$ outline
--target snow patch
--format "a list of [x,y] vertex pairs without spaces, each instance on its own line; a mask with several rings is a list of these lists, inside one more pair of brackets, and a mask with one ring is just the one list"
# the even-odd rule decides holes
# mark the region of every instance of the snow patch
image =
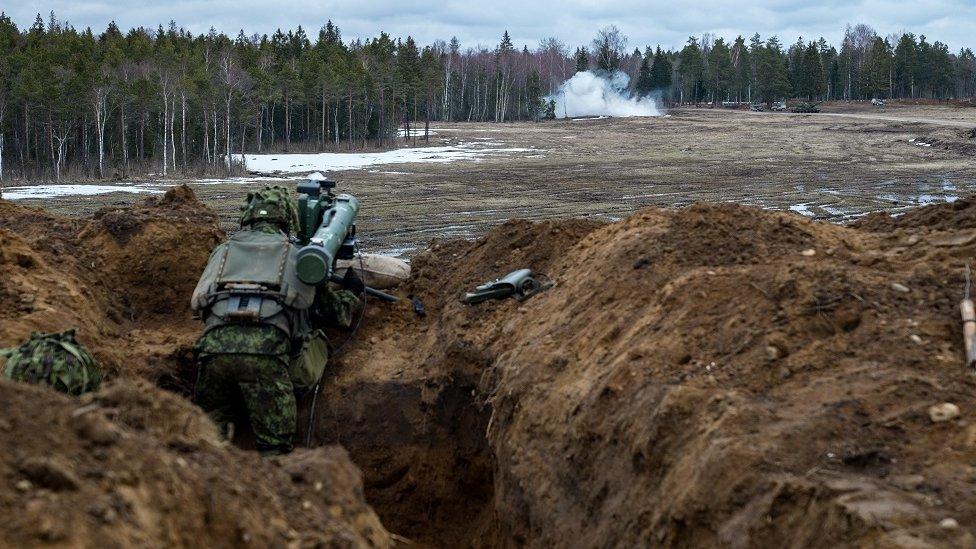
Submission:
[[815,215],[813,211],[811,211],[809,207],[811,205],[808,203],[799,203],[801,204],[790,205],[789,210],[800,214],[809,217],[814,217]]
[[[306,173],[310,171],[323,171],[362,170],[373,166],[412,163],[447,163],[459,161],[478,161],[488,156],[506,156],[511,153],[530,152],[539,152],[535,149],[511,147],[507,148],[482,148],[477,143],[460,143],[455,146],[441,146],[406,148],[380,152],[350,153],[273,154],[245,154],[247,171],[263,173]],[[235,162],[240,163],[241,155],[232,155]]]
[[[425,132],[423,128],[411,127],[408,133],[408,129],[402,128],[398,129],[397,134],[398,137],[424,137],[425,135]],[[431,128],[426,134],[427,135],[436,135],[436,132]]]
[[163,194],[163,190],[155,187],[140,185],[139,186],[66,184],[24,186],[10,187],[3,190],[3,198],[9,200],[58,198],[70,196],[93,196],[120,192],[124,193],[139,194],[143,193],[152,194]]

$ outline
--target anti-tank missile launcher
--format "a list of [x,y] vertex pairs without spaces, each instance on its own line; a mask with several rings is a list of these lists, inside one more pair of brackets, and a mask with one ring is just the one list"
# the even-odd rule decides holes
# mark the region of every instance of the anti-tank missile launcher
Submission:
[[[347,194],[333,194],[337,182],[321,177],[311,177],[297,186],[298,198],[299,230],[297,236],[302,248],[298,251],[296,269],[298,278],[304,283],[315,286],[330,281],[343,284],[345,280],[334,272],[337,259],[354,259],[357,247],[355,219],[359,212],[359,200],[354,196]],[[387,301],[397,301],[396,297],[366,286],[365,293]]]

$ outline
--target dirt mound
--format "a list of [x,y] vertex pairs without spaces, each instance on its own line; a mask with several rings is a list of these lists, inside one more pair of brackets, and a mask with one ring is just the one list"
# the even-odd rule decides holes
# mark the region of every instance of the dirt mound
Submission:
[[184,185],[169,190],[161,199],[151,198],[139,206],[100,210],[90,219],[70,219],[0,200],[0,267],[5,275],[0,280],[0,346],[10,346],[22,341],[30,330],[58,331],[77,326],[79,339],[91,348],[112,374],[125,370],[155,378],[166,376],[173,378],[198,327],[190,318],[188,298],[213,247],[223,239],[216,214],[197,200],[192,190]]
[[192,291],[211,251],[225,236],[218,226],[218,217],[214,212],[197,200],[191,188],[184,185],[168,190],[160,201],[151,196],[142,206],[120,209],[103,209],[96,213],[92,222],[79,233],[78,238],[98,253],[105,283],[118,292],[131,316],[164,316],[185,315],[189,310],[188,296]]
[[[646,210],[613,225],[580,228],[575,222],[509,223],[475,243],[445,243],[416,258],[409,290],[427,304],[428,318],[419,319],[406,302],[390,308],[373,307],[363,331],[328,381],[318,419],[318,440],[341,442],[364,468],[367,496],[390,528],[424,538],[418,523],[441,530],[433,542],[448,545],[604,545],[731,546],[973,544],[971,527],[939,527],[944,518],[972,525],[976,512],[970,494],[976,446],[974,380],[963,364],[957,308],[964,260],[976,253],[976,240],[966,230],[874,232],[813,222],[796,215],[730,205],[699,205],[680,210]],[[465,307],[456,297],[476,284],[522,265],[545,271],[557,281],[554,288],[525,302],[505,301]],[[962,411],[962,420],[934,423],[926,410],[941,402],[954,402]],[[522,245],[508,244],[518,234]]]
[[976,199],[969,197],[949,203],[931,205],[911,210],[901,215],[895,217],[883,212],[877,212],[867,215],[851,224],[852,227],[864,230],[878,232],[893,231],[900,228],[909,229],[923,229],[946,231],[976,228]]
[[405,290],[426,297],[425,304],[439,309],[448,301],[456,299],[465,291],[473,288],[472,283],[481,284],[529,264],[538,272],[543,273],[569,248],[585,236],[606,223],[585,219],[566,220],[533,222],[522,220],[510,220],[491,231],[483,238],[473,243],[462,240],[436,242],[424,253],[413,259],[411,267],[413,275]]
[[341,448],[321,448],[270,461],[253,454],[222,445],[212,424],[197,410],[178,398],[143,383],[126,382],[113,385],[81,402],[52,391],[0,380],[0,402],[4,411],[0,423],[0,475],[8,489],[0,491],[0,504],[6,517],[0,532],[0,545],[21,547],[51,544],[62,546],[373,546],[390,546],[389,536],[364,501],[358,471]]

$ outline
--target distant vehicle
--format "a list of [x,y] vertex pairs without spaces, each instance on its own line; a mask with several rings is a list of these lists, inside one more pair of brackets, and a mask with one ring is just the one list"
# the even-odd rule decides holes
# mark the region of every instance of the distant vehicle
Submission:
[[877,106],[885,106],[886,102],[884,99],[883,99],[876,98],[871,100],[872,105]]
[[787,105],[785,101],[780,101],[772,104],[771,110],[773,111],[782,112],[787,110]]
[[749,107],[749,111],[762,112],[765,110],[765,106],[761,103],[752,103]]
[[807,102],[797,104],[791,109],[793,113],[819,113],[820,111],[819,107],[812,103],[805,103]]

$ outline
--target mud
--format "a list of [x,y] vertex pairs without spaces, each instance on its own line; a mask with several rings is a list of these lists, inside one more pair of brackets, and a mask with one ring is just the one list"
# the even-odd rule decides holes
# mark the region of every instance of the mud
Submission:
[[[187,544],[198,538],[217,545],[243,543],[243,528],[259,545],[318,539],[326,544],[389,544],[387,530],[426,546],[886,546],[973,546],[976,382],[964,364],[958,309],[965,263],[976,253],[976,214],[970,199],[908,211],[900,217],[871,216],[847,228],[750,206],[703,204],[677,209],[648,208],[614,223],[591,220],[507,221],[476,241],[436,241],[413,259],[413,277],[395,293],[419,298],[427,310],[420,318],[406,299],[392,306],[369,300],[362,326],[331,362],[314,410],[305,399],[301,422],[312,419],[312,449],[269,462],[214,439],[213,426],[182,398],[193,372],[186,347],[198,328],[179,293],[188,294],[212,244],[223,236],[210,212],[183,189],[167,199],[86,219],[69,219],[0,201],[0,345],[13,343],[28,329],[82,325],[81,338],[112,365],[112,384],[90,400],[79,401],[34,388],[0,383],[7,437],[0,459],[7,482],[0,499],[10,517],[23,508],[38,513],[0,528],[8,543]],[[458,300],[465,290],[523,266],[553,279],[555,287],[522,303],[512,300],[466,306]],[[960,417],[936,423],[928,409],[946,401],[959,407]],[[309,508],[304,502],[317,485],[308,468],[328,479]],[[105,502],[112,524],[78,502]],[[155,294],[146,289],[162,271],[173,281]],[[126,471],[155,470],[129,489]],[[65,512],[70,528],[42,517]],[[188,481],[176,485],[170,471],[184,471]]]

